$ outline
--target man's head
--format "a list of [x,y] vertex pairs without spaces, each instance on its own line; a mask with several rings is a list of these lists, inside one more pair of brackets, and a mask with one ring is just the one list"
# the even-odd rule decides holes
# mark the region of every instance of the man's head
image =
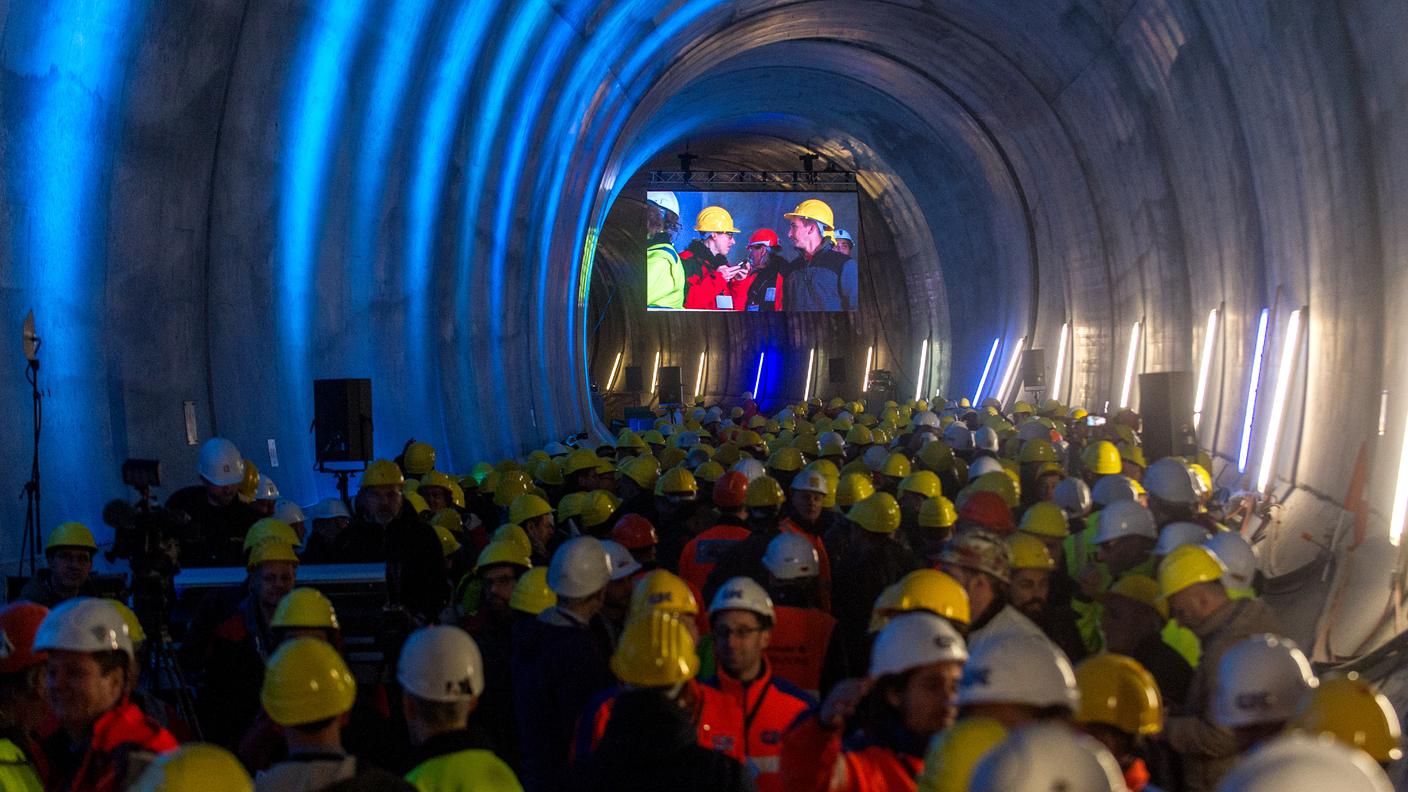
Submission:
[[402,508],[404,477],[396,463],[389,460],[376,460],[369,465],[363,475],[357,497],[361,509],[371,520],[380,525],[385,526],[398,516]]
[[696,217],[695,229],[706,248],[716,256],[726,256],[734,244],[734,234],[738,233],[738,229],[734,226],[730,213],[722,207],[710,205],[703,208]]
[[983,529],[967,528],[954,535],[944,547],[940,555],[941,570],[960,582],[969,596],[970,606],[975,621],[997,609],[1007,602],[1007,592],[1011,571],[1011,554],[1005,542],[997,535]]
[[1158,587],[1155,581],[1143,575],[1127,575],[1116,582],[1103,597],[1100,626],[1108,651],[1123,655],[1132,655],[1140,644],[1161,631],[1167,619],[1157,599]]
[[54,529],[46,540],[45,549],[46,560],[51,572],[51,584],[56,591],[67,596],[76,595],[88,581],[91,574],[93,561],[97,548],[93,535],[86,526],[77,522],[64,522]]
[[604,604],[606,588],[611,579],[611,565],[607,550],[600,540],[589,536],[579,536],[564,542],[555,552],[549,566],[547,580],[549,586],[557,596],[559,607],[570,610],[582,618],[590,618],[599,612]]
[[829,487],[824,476],[818,471],[803,471],[795,476],[790,485],[789,503],[793,514],[803,522],[810,524],[820,519]]
[[752,578],[736,577],[726,582],[716,593],[709,612],[711,628],[714,635],[716,655],[720,666],[729,676],[746,682],[757,678],[762,672],[764,654],[769,644],[774,620],[773,604],[765,591]]
[[799,217],[789,218],[788,237],[798,249],[809,255],[819,249],[824,241],[823,228],[820,224],[813,220]]
[[71,734],[82,734],[103,714],[117,706],[125,698],[129,671],[134,651],[129,630],[119,610],[108,601],[94,598],[76,598],[64,602],[51,611],[40,625],[34,641],[35,651],[47,651],[46,670],[50,703],[61,726]]
[[911,612],[896,616],[881,631],[872,647],[869,675],[877,679],[876,690],[883,702],[895,711],[904,727],[916,735],[927,737],[953,725],[957,712],[957,693],[963,665],[968,656],[963,639],[947,621],[928,612]]
[[245,463],[233,442],[223,438],[212,438],[203,444],[200,451],[197,469],[210,502],[219,506],[226,506],[234,501],[238,493],[239,487],[246,474]]
[[1097,558],[1107,565],[1111,574],[1117,577],[1147,561],[1158,539],[1158,530],[1151,511],[1134,501],[1117,501],[1108,505],[1100,512],[1097,532],[1093,540],[1097,547]]
[[853,256],[854,244],[851,234],[845,230],[837,228],[834,233],[836,250],[846,256]]
[[295,587],[298,561],[291,544],[272,539],[258,544],[251,550],[248,565],[250,595],[267,617],[272,615],[279,603]]
[[435,735],[463,729],[484,687],[483,663],[479,649],[472,638],[461,629],[451,626],[433,626],[419,629],[411,635],[403,646],[397,668],[397,679],[404,689],[403,710],[414,743],[419,745]]
[[1012,554],[1010,590],[1011,604],[1030,618],[1040,619],[1048,602],[1050,578],[1056,565],[1045,545],[1036,537],[1023,533],[1017,533],[1008,538],[1008,543]]
[[1185,545],[1174,550],[1161,563],[1158,570],[1159,595],[1167,604],[1174,619],[1195,633],[1210,615],[1231,600],[1221,580],[1226,573],[1225,565],[1209,550],[1202,545]]

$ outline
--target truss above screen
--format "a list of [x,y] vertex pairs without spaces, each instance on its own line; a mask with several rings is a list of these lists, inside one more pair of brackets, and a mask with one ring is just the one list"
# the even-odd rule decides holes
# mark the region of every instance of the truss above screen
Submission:
[[835,170],[813,171],[800,170],[774,171],[669,170],[649,172],[649,187],[691,188],[705,189],[794,188],[812,191],[856,191],[856,175],[852,172]]

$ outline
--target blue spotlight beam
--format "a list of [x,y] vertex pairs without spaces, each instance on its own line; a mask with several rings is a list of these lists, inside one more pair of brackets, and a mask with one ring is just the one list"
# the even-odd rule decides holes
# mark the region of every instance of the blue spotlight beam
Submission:
[[1238,460],[1238,473],[1245,473],[1249,455],[1262,369],[1262,360],[1265,349],[1266,336],[1269,317],[1269,309],[1263,309],[1259,318],[1253,356],[1253,366],[1249,380],[1247,397]]
[[979,382],[972,401],[973,406],[976,407],[980,404],[983,392],[989,376],[995,358],[1000,344],[1000,337],[996,337],[993,341]]

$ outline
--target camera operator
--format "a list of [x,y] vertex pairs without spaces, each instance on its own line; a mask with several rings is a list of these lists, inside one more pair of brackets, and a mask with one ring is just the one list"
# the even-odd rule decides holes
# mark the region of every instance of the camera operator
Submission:
[[91,579],[94,558],[97,548],[93,535],[84,524],[76,522],[64,522],[57,527],[48,535],[44,550],[47,569],[38,570],[22,589],[17,599],[33,602],[51,608],[64,601],[79,596],[95,596],[96,592]]
[[238,487],[244,475],[245,465],[238,449],[231,441],[223,438],[212,438],[204,443],[200,450],[198,470],[202,483],[178,490],[167,501],[167,508],[184,513],[190,521],[181,543],[181,559],[184,566],[238,566],[242,560],[242,542],[247,529],[263,515],[238,497]]

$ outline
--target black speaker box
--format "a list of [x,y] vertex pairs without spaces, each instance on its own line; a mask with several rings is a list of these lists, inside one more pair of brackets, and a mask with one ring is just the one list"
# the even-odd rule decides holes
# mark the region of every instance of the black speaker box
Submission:
[[1195,374],[1188,371],[1174,371],[1139,374],[1141,416],[1143,425],[1142,437],[1146,458],[1151,461],[1166,456],[1182,456],[1194,454],[1197,450],[1197,440],[1193,425],[1193,407],[1195,388]]
[[315,456],[318,462],[371,461],[373,454],[372,398],[370,379],[314,379],[314,415]]
[[641,366],[636,365],[625,367],[625,383],[624,390],[628,392],[639,392],[645,390]]
[[1029,349],[1022,355],[1021,373],[1022,387],[1028,389],[1044,389],[1046,385],[1045,373],[1046,374],[1044,349]]
[[658,403],[662,405],[683,403],[681,373],[681,369],[678,365],[659,368],[657,393]]

